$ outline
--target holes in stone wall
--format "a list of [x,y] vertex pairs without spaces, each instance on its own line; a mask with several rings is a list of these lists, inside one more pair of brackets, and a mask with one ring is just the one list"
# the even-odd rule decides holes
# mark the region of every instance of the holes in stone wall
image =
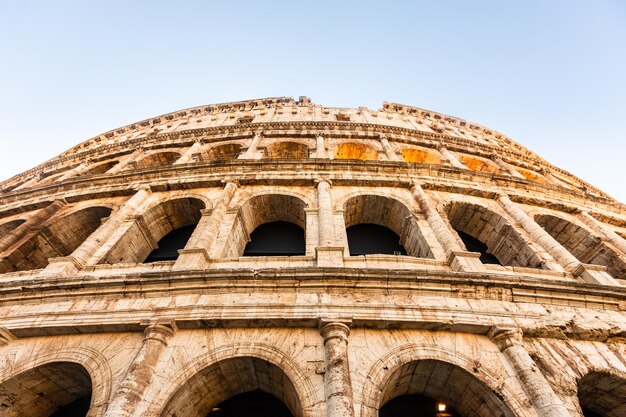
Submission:
[[0,272],[20,271],[44,268],[48,263],[48,258],[68,256],[92,233],[101,225],[101,219],[109,216],[111,209],[104,207],[90,207],[66,215],[44,226],[32,237],[26,241],[19,241],[17,247],[12,248],[10,253],[4,258],[0,260]]
[[334,156],[335,159],[343,159],[366,160],[378,160],[379,158],[378,151],[374,148],[365,144],[349,142],[350,143],[343,143],[337,146]]
[[626,415],[626,379],[602,372],[594,372],[582,377],[578,384],[578,396],[580,404],[584,417],[621,417]]
[[145,169],[161,167],[169,166],[173,164],[176,160],[180,158],[180,154],[176,152],[160,152],[149,155],[138,161],[135,165],[135,169]]
[[602,265],[607,267],[607,272],[615,278],[622,279],[626,278],[626,262],[614,251],[601,240],[601,238],[595,235],[588,230],[564,219],[550,215],[537,215],[534,220],[540,225],[557,241],[582,263]]
[[309,150],[308,146],[302,143],[294,142],[276,142],[271,144],[266,148],[265,153],[265,158],[284,159],[303,159],[309,157]]
[[435,164],[443,164],[444,162],[441,158],[431,152],[424,150],[416,148],[402,148],[402,156],[404,161],[412,163]]
[[[230,417],[236,414],[218,414],[216,408],[227,408],[231,411],[239,406],[248,406],[244,402],[256,396],[256,400],[270,407],[275,407],[279,413],[275,417],[302,417],[302,406],[296,390],[291,380],[280,368],[273,364],[261,359],[249,357],[238,357],[220,361],[201,370],[187,381],[170,399],[161,415],[166,416],[209,417]],[[277,400],[286,406],[290,414],[286,414],[286,410],[276,405]],[[236,397],[240,400],[240,404],[234,404]],[[259,414],[264,417],[275,414]],[[251,393],[246,396],[237,397],[245,393]]]
[[89,374],[81,365],[69,362],[55,362],[26,371],[0,384],[0,415],[39,417],[77,417],[86,416],[90,406],[92,386]]
[[[461,240],[468,250],[478,250],[481,254],[481,258],[490,263],[496,260],[503,266],[518,266],[536,268],[544,267],[543,262],[531,247],[513,227],[500,215],[481,206],[469,203],[453,202],[446,206],[446,214],[453,229],[458,232]],[[466,236],[472,237],[472,241]],[[462,241],[465,236],[466,241]]]
[[[445,404],[459,414],[452,414],[464,417],[514,417],[513,413],[501,399],[488,386],[466,370],[452,364],[435,360],[422,360],[408,363],[401,366],[392,373],[384,386],[380,403],[380,417],[392,416],[388,411],[394,407],[393,399],[402,397],[418,395],[424,404],[430,399]],[[427,414],[422,415],[436,417],[437,413]],[[405,415],[397,414],[398,417],[405,417]],[[423,414],[410,414],[414,416]]]
[[[418,225],[418,219],[409,210],[406,206],[397,200],[391,198],[373,195],[361,195],[350,198],[344,205],[344,219],[347,230],[351,230],[348,237],[353,234],[355,229],[351,229],[352,226],[361,225],[376,225],[380,227],[375,229],[370,226],[366,226],[368,235],[374,240],[373,234],[380,233],[382,239],[385,235],[391,241],[390,232],[397,236],[395,247],[402,246],[406,254],[417,257],[433,258],[432,252]],[[389,249],[388,245],[378,249],[387,253]],[[350,246],[350,253],[352,256],[352,246]],[[361,249],[357,249],[356,253],[359,253]]]

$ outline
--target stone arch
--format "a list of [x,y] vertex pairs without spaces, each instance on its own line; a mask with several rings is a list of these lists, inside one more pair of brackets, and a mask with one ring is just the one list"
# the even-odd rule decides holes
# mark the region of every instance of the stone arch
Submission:
[[203,161],[212,162],[233,160],[238,158],[242,151],[242,145],[238,143],[229,143],[211,147],[200,155],[200,159]]
[[472,156],[464,154],[457,154],[457,157],[461,163],[463,163],[470,170],[488,173],[502,174],[502,172],[498,165],[491,161],[487,159],[476,156]]
[[1,239],[6,235],[17,228],[20,225],[26,221],[22,219],[16,219],[14,220],[8,221],[0,224],[0,239]]
[[549,183],[550,181],[542,175],[534,171],[528,170],[515,166],[514,169],[527,179],[529,180],[538,182],[543,183]]
[[[519,393],[513,391],[502,377],[498,378],[485,368],[476,368],[476,361],[458,352],[449,351],[438,347],[414,344],[407,344],[393,349],[375,363],[366,377],[361,396],[361,410],[360,417],[377,417],[379,409],[392,398],[405,394],[420,394],[437,397],[458,410],[468,408],[466,413],[460,413],[464,417],[528,417],[536,415],[527,411],[523,398],[519,398]],[[428,386],[431,381],[427,376],[439,373],[432,380],[434,386]],[[445,383],[450,380],[454,381],[450,386]],[[479,404],[472,407],[471,402]],[[492,414],[496,410],[501,414]]]
[[[444,207],[444,211],[451,226],[457,233],[463,246],[477,245],[472,249],[481,252],[481,261],[489,263],[494,263],[489,261],[489,255],[495,257],[500,264],[506,266],[517,266],[535,268],[545,268],[544,262],[537,254],[529,243],[525,241],[521,234],[501,215],[489,208],[473,203],[454,201],[447,203]],[[470,238],[474,239],[486,247],[481,248],[478,243],[473,242]]]
[[197,197],[184,196],[178,196],[158,201],[149,206],[140,214],[117,242],[113,246],[103,259],[101,263],[142,263],[158,245],[159,241],[169,233],[180,228],[197,224],[201,216],[201,210],[207,207],[205,201]]
[[435,258],[420,228],[416,217],[403,202],[391,197],[369,194],[361,194],[350,197],[343,203],[345,228],[360,224],[372,224],[388,228],[398,236],[408,255],[418,257]]
[[94,164],[78,175],[95,175],[104,174],[120,162],[117,160],[111,160],[105,162]]
[[[19,356],[19,360],[7,369],[0,370],[0,404],[8,391],[1,388],[8,382],[14,381],[21,376],[22,378],[32,376],[28,373],[48,366],[47,371],[54,371],[54,381],[58,386],[58,374],[71,374],[73,370],[80,369],[84,370],[88,377],[91,388],[91,398],[88,417],[101,417],[104,413],[111,394],[112,373],[106,359],[98,352],[90,348],[77,347],[73,348],[64,348],[57,350],[43,349],[31,349],[24,355]],[[37,413],[18,414],[18,416],[38,417]],[[49,416],[45,412],[42,416]],[[57,367],[58,363],[62,366]]]
[[272,222],[288,222],[296,225],[306,231],[306,221],[305,208],[307,204],[302,198],[291,193],[275,192],[277,193],[268,193],[258,194],[249,198],[242,203],[237,210],[237,216],[224,251],[225,257],[238,257],[242,255],[247,244],[250,240],[250,236],[255,229],[261,225]]
[[42,179],[37,182],[35,186],[42,186],[50,184],[54,182],[65,174],[65,172],[59,172],[61,173],[56,173],[48,175],[42,176]]
[[621,417],[626,415],[626,374],[611,371],[592,371],[582,377],[577,384],[579,404],[585,417]]
[[442,158],[432,151],[427,150],[422,148],[412,147],[403,147],[401,153],[402,151],[402,156],[405,162],[413,163],[430,164],[444,164],[445,162]]
[[181,157],[181,153],[178,151],[169,150],[165,151],[159,151],[151,153],[145,156],[139,160],[134,164],[134,169],[145,169],[163,167],[172,165],[175,161]]
[[100,226],[102,219],[108,217],[112,211],[109,207],[99,206],[93,206],[75,210],[69,213],[56,217],[49,221],[35,234],[29,239],[20,241],[14,246],[9,254],[0,260],[0,272],[20,271],[44,268],[48,263],[49,258],[68,256]]
[[[197,359],[168,382],[159,397],[165,399],[155,403],[146,415],[168,417],[182,404],[185,404],[187,396],[203,397],[203,401],[199,405],[197,399],[193,410],[186,409],[186,416],[204,417],[211,407],[239,393],[259,389],[273,395],[287,405],[294,417],[314,417],[315,406],[322,399],[317,399],[313,385],[296,361],[272,346],[260,343],[252,344],[234,344],[221,347]],[[206,378],[213,378],[213,381],[222,383],[205,384]],[[259,379],[256,372],[265,372],[268,376]],[[214,391],[208,387],[217,387]],[[229,370],[235,370],[229,374]],[[228,388],[222,391],[222,387]]]
[[602,265],[607,267],[607,272],[612,276],[619,279],[626,279],[626,261],[621,257],[599,237],[586,228],[564,218],[549,214],[542,214],[540,213],[535,215],[534,219],[541,226],[556,240],[575,257],[583,263]]
[[353,142],[345,142],[337,145],[335,149],[334,155],[334,159],[344,159],[367,160],[379,160],[379,155],[378,150],[372,146],[361,143]]
[[309,147],[303,143],[292,141],[281,141],[279,142],[274,142],[268,145],[265,150],[265,158],[282,159],[304,159],[309,157]]

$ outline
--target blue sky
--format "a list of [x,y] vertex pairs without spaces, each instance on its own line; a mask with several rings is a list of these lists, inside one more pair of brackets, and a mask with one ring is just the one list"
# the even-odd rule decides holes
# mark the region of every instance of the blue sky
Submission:
[[198,105],[271,96],[309,96],[317,103],[334,106],[379,108],[385,99],[466,118],[503,133],[626,203],[626,124],[626,2],[622,1],[408,1],[404,2],[356,1],[171,2],[149,1],[24,1],[0,0],[0,176],[2,180],[36,165],[99,133],[159,114]]

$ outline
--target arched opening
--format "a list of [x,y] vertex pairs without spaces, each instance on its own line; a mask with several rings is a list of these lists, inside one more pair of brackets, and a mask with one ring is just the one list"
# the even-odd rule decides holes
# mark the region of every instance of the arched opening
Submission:
[[[421,360],[407,363],[401,366],[392,373],[383,388],[379,407],[379,417],[412,417],[416,416],[431,417],[514,417],[513,413],[496,393],[487,385],[469,372],[452,364],[436,360]],[[445,405],[445,410],[440,411],[438,405]],[[412,412],[423,409],[423,414],[413,413]]]
[[60,172],[62,173],[58,173],[51,175],[47,175],[43,176],[41,180],[37,182],[36,186],[41,186],[53,183],[54,182],[66,173],[64,172]]
[[411,163],[434,164],[443,164],[444,162],[441,158],[432,153],[422,149],[416,148],[402,148],[402,156],[405,161]]
[[181,156],[178,152],[162,152],[156,153],[149,155],[138,161],[135,165],[135,169],[144,169],[162,167],[169,166],[173,164]]
[[624,279],[626,276],[626,264],[623,259],[597,236],[584,228],[559,217],[548,215],[537,215],[534,220],[545,229],[549,234],[582,263],[602,265],[607,267],[607,272],[612,276],[619,279]]
[[303,159],[309,157],[309,148],[305,144],[296,142],[276,142],[271,144],[266,148],[265,153],[265,158],[284,159]]
[[407,254],[414,257],[433,258],[433,254],[418,224],[418,220],[412,212],[403,204],[399,201],[391,198],[373,195],[361,195],[350,198],[344,205],[344,217],[350,255],[365,254]]
[[110,264],[121,263],[131,263],[152,262],[161,260],[175,260],[178,255],[178,249],[183,249],[201,216],[201,210],[205,208],[205,204],[202,200],[195,198],[180,198],[163,202],[151,208],[145,213],[141,215],[116,243],[112,247],[101,262]]
[[351,143],[343,143],[337,146],[334,156],[334,159],[344,159],[367,160],[379,160],[378,151],[374,148],[365,144],[357,143]]
[[211,162],[223,161],[227,161],[237,159],[240,154],[242,148],[240,144],[236,143],[231,143],[213,147],[201,155],[201,160]]
[[91,167],[82,172],[80,175],[96,175],[105,173],[119,163],[119,161],[113,160],[111,161],[110,161],[98,164]]
[[492,173],[501,174],[502,172],[496,164],[486,159],[478,157],[461,154],[457,154],[458,159],[466,166],[471,170],[483,172],[488,173]]
[[[305,254],[301,250],[301,245],[304,240],[305,220],[305,202],[296,197],[282,194],[266,194],[250,198],[242,206],[230,232],[222,239],[227,239],[224,243],[224,251],[220,256],[229,257],[235,257],[246,256],[253,256],[247,248],[249,241],[256,254],[266,253],[276,255],[280,253]],[[298,246],[291,249],[285,246],[293,244]],[[287,242],[280,242],[280,238],[288,238]]]
[[90,408],[92,385],[89,374],[81,365],[70,362],[54,362],[24,372],[0,384],[0,415],[19,417],[79,417],[86,416]]
[[22,219],[18,219],[10,221],[0,224],[0,239],[7,235],[12,231],[14,230],[20,225],[26,221]]
[[542,175],[533,171],[532,171],[517,167],[514,167],[514,169],[527,179],[529,180],[538,182],[543,183],[549,183],[549,181]]
[[42,227],[39,232],[28,240],[20,243],[18,247],[14,247],[9,255],[0,260],[0,272],[22,271],[43,268],[48,265],[48,258],[63,257],[69,255],[100,226],[102,219],[108,217],[112,210],[106,207],[89,207],[66,215]]
[[[291,380],[278,366],[264,360],[252,357],[237,357],[220,361],[201,370],[182,385],[169,400],[160,416],[164,417],[182,416],[189,417],[302,417],[302,408],[298,394]],[[274,409],[277,414],[267,414]],[[251,414],[242,413],[249,410]]]
[[621,417],[626,416],[626,379],[602,372],[594,372],[582,377],[578,383],[578,397],[582,412],[585,417]]
[[511,226],[504,217],[484,207],[475,204],[456,202],[448,204],[445,211],[452,228],[456,231],[461,241],[468,251],[481,253],[481,260],[485,263],[500,264],[506,266],[517,266],[535,268],[543,268],[544,264],[541,259],[534,251],[529,244],[525,242],[520,233]]
[[293,223],[282,221],[275,221],[259,225],[250,235],[250,242],[246,245],[243,256],[301,256],[305,255],[305,239],[304,230],[299,226]]

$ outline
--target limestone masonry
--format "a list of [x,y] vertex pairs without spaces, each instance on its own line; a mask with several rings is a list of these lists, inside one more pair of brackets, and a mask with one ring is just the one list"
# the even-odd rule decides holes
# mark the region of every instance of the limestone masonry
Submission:
[[[465,120],[409,106],[385,102],[380,110],[323,107],[306,98],[280,97],[204,106],[170,113],[101,134],[28,171],[0,183],[0,416],[179,417],[247,416],[336,417],[415,416],[416,407],[433,408],[422,416],[500,417],[626,417],[626,206],[497,132]],[[253,414],[236,411],[249,406]]]

